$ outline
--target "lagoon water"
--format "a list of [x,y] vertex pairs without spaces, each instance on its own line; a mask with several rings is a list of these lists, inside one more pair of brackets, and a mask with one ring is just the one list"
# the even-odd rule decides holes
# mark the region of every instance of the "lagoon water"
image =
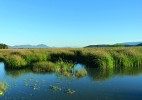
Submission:
[[[87,69],[88,75],[82,78],[77,78],[74,76],[70,77],[66,77],[59,75],[55,73],[44,73],[40,74],[38,73],[34,73],[30,70],[28,69],[16,70],[6,70],[4,64],[5,63],[0,63],[0,82],[5,83],[9,85],[7,89],[4,93],[4,94],[0,96],[0,100],[142,100],[142,70],[140,69],[121,70],[117,71],[112,70],[102,71],[95,69]],[[50,85],[59,87],[63,90],[55,91],[51,89],[50,90]],[[72,89],[76,92],[73,94],[69,94],[65,91],[68,89]],[[85,66],[78,64],[75,67],[80,69]]]

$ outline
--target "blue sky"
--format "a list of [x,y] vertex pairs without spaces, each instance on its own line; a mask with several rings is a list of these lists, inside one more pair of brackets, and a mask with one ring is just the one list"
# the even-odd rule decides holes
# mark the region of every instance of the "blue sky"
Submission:
[[49,46],[55,46],[59,47],[64,46],[76,46],[80,47],[92,44],[109,44],[125,42],[134,41],[142,41],[142,0],[0,0],[0,43],[5,43],[9,45],[30,44],[34,45],[39,44],[45,44]]

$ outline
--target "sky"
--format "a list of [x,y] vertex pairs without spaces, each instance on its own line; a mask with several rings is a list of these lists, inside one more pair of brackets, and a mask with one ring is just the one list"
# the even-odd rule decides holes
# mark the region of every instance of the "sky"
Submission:
[[89,45],[100,44],[112,44],[125,42],[142,41],[142,0],[0,0],[0,43],[4,43],[10,45],[22,45],[29,44],[33,45],[42,44],[46,44],[47,46],[51,46],[62,47],[66,46],[75,47],[73,46],[81,47]]

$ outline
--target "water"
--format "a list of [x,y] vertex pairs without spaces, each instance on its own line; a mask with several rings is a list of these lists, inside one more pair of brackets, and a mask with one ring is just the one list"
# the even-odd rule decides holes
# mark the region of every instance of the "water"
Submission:
[[[3,63],[0,63],[0,82],[9,84],[8,88],[7,89],[4,93],[4,95],[0,96],[0,100],[142,100],[142,86],[141,88],[142,82],[142,69],[135,69],[121,70],[115,71],[117,70],[102,71],[95,69],[87,69],[88,75],[82,78],[71,77],[69,78],[62,76],[58,75],[55,73],[43,73],[45,74],[34,73],[30,70],[29,69],[19,70],[5,70],[4,65]],[[50,88],[50,85],[59,87],[63,90],[59,91],[55,91]],[[66,93],[67,88],[68,89],[76,90],[74,94],[70,94]],[[85,67],[79,64],[74,67],[80,69]]]

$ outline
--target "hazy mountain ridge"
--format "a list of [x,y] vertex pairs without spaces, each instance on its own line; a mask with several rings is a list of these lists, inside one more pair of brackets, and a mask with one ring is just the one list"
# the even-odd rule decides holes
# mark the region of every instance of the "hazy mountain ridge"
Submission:
[[123,42],[125,43],[120,43],[118,44],[130,45],[135,45],[133,46],[141,44],[142,42]]
[[110,45],[111,44],[105,44],[91,45],[85,46],[85,48],[89,48],[98,47],[118,47],[123,46],[127,47],[136,46],[142,46],[142,42],[127,42],[123,43],[118,43]]
[[[91,45],[85,46],[85,48],[89,48],[98,47],[111,47],[124,46],[128,47],[133,46],[142,46],[142,42],[126,42],[122,43],[117,43],[112,45],[108,44],[103,44]],[[12,46],[8,46],[8,48],[24,48],[22,49],[29,48],[74,48],[72,47],[50,47],[44,44],[41,44],[37,45],[18,45]]]
[[142,43],[141,43],[136,46],[142,46]]
[[50,47],[44,44],[40,44],[38,45],[20,45],[10,46],[7,47],[11,48],[48,48]]

